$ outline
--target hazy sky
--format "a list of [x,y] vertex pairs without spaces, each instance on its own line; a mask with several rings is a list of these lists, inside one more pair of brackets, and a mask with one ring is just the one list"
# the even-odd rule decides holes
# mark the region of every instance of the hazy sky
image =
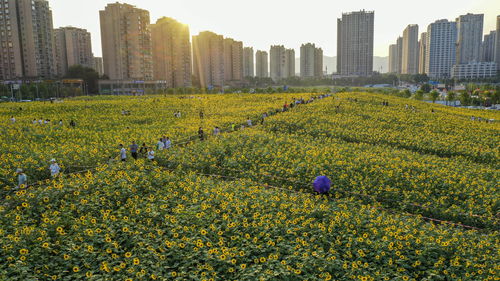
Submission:
[[[254,47],[254,50],[269,50],[270,45],[281,44],[295,49],[298,57],[301,43],[311,42],[323,48],[325,55],[332,56],[336,55],[337,18],[344,12],[356,11],[362,9],[375,11],[375,47],[374,52],[376,56],[388,56],[388,45],[394,42],[408,24],[418,24],[421,32],[432,22],[439,19],[453,20],[458,16],[468,12],[485,14],[484,34],[495,29],[496,16],[500,14],[500,0],[346,0],[342,1],[332,0],[218,0],[129,0],[122,1],[150,11],[152,23],[162,16],[172,17],[190,26],[192,35],[207,30],[242,41],[244,45]],[[100,0],[49,0],[53,12],[54,28],[69,25],[86,29],[92,33],[93,49],[96,56],[101,56],[101,49],[99,19],[99,11],[112,1]]]

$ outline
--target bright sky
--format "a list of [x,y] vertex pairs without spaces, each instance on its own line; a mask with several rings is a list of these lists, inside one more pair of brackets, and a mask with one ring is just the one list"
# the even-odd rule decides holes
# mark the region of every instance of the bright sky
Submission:
[[[301,43],[311,42],[323,48],[325,56],[336,56],[337,19],[344,12],[363,10],[375,11],[375,47],[374,52],[376,56],[388,56],[388,44],[392,44],[408,24],[419,24],[419,33],[427,29],[428,24],[440,19],[454,20],[457,16],[468,13],[485,13],[484,34],[496,28],[496,16],[500,14],[500,0],[348,0],[342,1],[328,0],[171,0],[126,0],[125,2],[150,11],[152,24],[162,16],[172,17],[190,26],[192,35],[207,30],[242,41],[244,45],[254,47],[254,50],[269,50],[270,45],[279,44],[295,49],[298,57]],[[53,12],[54,28],[68,25],[88,29],[92,34],[94,56],[101,56],[101,48],[99,18],[99,11],[112,1],[100,0],[49,0]]]

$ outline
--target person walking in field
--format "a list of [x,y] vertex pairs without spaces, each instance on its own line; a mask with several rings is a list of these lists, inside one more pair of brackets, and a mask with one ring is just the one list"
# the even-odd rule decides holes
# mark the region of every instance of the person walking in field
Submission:
[[219,136],[221,131],[220,131],[219,127],[216,126],[214,129],[214,136]]
[[204,132],[201,126],[198,131],[198,135],[200,140],[203,141],[205,139]]
[[18,176],[18,186],[15,188],[20,189],[25,188],[27,185],[27,177],[25,173],[24,173],[22,169],[18,168],[16,171],[16,172]]
[[145,143],[144,142],[139,150],[139,155],[140,153],[142,159],[142,157],[146,158],[147,156],[148,149]]
[[164,143],[162,138],[161,137],[157,143],[157,150],[161,151],[162,150],[165,148],[165,143]]
[[247,124],[249,127],[254,126],[252,124],[252,120],[249,118],[251,117],[247,118]]
[[16,123],[16,118],[13,116],[11,116],[10,120],[12,124]]
[[51,175],[53,178],[59,175],[61,169],[60,168],[55,159],[51,159],[51,164],[49,168]]
[[139,147],[134,140],[130,146],[130,151],[132,156],[136,161],[138,157],[138,151]]
[[172,147],[172,143],[169,137],[166,137],[164,140],[164,148],[166,149],[170,149]]
[[121,161],[124,161],[122,162],[126,161],[127,156],[126,154],[126,150],[123,145],[123,144],[118,145],[120,146],[120,157]]
[[148,160],[153,161],[154,161],[155,155],[155,153],[153,149],[152,148],[148,151],[147,156]]

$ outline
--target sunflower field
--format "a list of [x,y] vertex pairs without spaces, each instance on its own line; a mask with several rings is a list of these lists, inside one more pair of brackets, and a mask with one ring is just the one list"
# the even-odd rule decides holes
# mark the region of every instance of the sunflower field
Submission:
[[[188,163],[191,168],[207,172],[220,172],[233,176],[243,176],[277,185],[293,185],[295,189],[303,187],[311,191],[309,183],[318,175],[332,176],[333,187],[345,195],[355,195],[371,202],[380,202],[389,207],[480,226],[498,228],[500,208],[498,179],[500,175],[498,171],[500,139],[498,123],[479,122],[469,120],[473,113],[445,108],[421,103],[414,103],[415,110],[405,108],[408,100],[368,94],[340,94],[334,99],[328,99],[271,118],[259,129],[245,130],[210,143],[204,143],[178,149],[164,159],[165,165],[173,166]],[[490,119],[500,114],[485,112],[482,119]],[[389,99],[389,108],[380,104]]]
[[[475,122],[470,117],[499,120],[500,114],[495,112],[462,110],[376,94],[341,93],[275,114],[294,98],[308,99],[316,94],[223,95],[120,97],[95,97],[66,100],[60,103],[0,104],[2,139],[0,146],[0,184],[3,190],[0,207],[0,280],[498,280],[500,255],[498,226],[499,212],[498,168],[500,128],[497,122]],[[119,154],[118,144],[129,145],[132,140],[152,146],[165,134],[176,143],[195,135],[200,126],[209,134],[214,126],[222,127],[224,134],[157,152],[155,161],[108,161]],[[332,191],[326,196],[312,193],[312,181],[321,174],[332,180]],[[25,189],[15,189],[15,168],[25,169],[29,182],[39,182]],[[50,180],[47,168],[50,158],[56,158],[67,173]],[[52,119],[51,124],[33,124],[32,119]],[[263,112],[272,113],[262,124],[259,120]],[[251,118],[255,126],[239,128]],[[183,114],[179,119],[172,114],[177,110]],[[67,126],[70,120],[77,122],[75,127]]]
[[[66,172],[73,172],[96,166],[100,163],[106,163],[109,157],[116,158],[119,154],[119,143],[127,148],[134,140],[140,145],[154,146],[161,137],[166,136],[171,138],[174,144],[196,135],[199,127],[203,127],[206,134],[211,133],[214,127],[218,126],[222,129],[230,129],[232,124],[244,124],[249,117],[256,120],[265,112],[279,108],[294,97],[308,97],[313,94],[303,94],[299,96],[290,94],[276,95],[229,95],[163,96],[120,97],[83,97],[52,103],[47,102],[4,104],[0,106],[1,129],[2,141],[0,145],[0,186],[11,187],[16,184],[14,180],[16,168],[23,168],[30,176],[31,182],[49,178],[48,164],[53,157]],[[39,124],[38,120],[50,120],[50,124]],[[68,126],[72,119],[76,123],[75,127]],[[175,111],[181,113],[180,119],[174,116]],[[17,119],[15,123],[10,122],[11,115]],[[199,118],[202,111],[204,118]]]

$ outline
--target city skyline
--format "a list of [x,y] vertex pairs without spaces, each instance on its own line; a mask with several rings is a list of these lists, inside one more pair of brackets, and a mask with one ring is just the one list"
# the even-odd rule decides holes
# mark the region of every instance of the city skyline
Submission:
[[[484,34],[487,34],[496,27],[496,17],[500,12],[500,2],[492,0],[478,0],[473,3],[464,0],[439,2],[427,0],[416,2],[407,1],[403,6],[413,13],[394,13],[394,4],[389,1],[380,1],[374,2],[362,0],[349,1],[349,3],[333,3],[323,0],[314,0],[307,6],[288,5],[284,13],[275,13],[282,9],[284,1],[267,2],[256,0],[250,5],[244,5],[245,13],[236,13],[234,1],[218,0],[209,2],[196,0],[172,1],[161,3],[151,0],[132,0],[119,2],[134,5],[141,9],[150,10],[152,23],[164,16],[170,17],[189,25],[192,35],[207,30],[243,41],[246,46],[250,46],[257,50],[269,50],[271,45],[282,44],[297,50],[305,42],[312,42],[323,49],[325,56],[335,56],[337,47],[336,41],[337,37],[336,19],[342,16],[342,13],[364,9],[375,11],[375,31],[374,56],[388,56],[388,46],[392,43],[394,38],[410,23],[418,24],[421,30],[425,30],[429,24],[439,19],[453,20],[459,15],[469,13],[484,13]],[[75,9],[75,2],[60,0],[49,0],[53,12],[54,28],[69,26],[87,29],[92,35],[92,42],[100,42],[99,11],[113,1],[91,0]],[[101,44],[93,44],[94,56],[102,56]],[[260,13],[258,19],[268,16],[277,19],[268,21],[256,21],[256,13]],[[320,32],[310,32],[313,28]],[[324,8],[316,9],[321,4]]]

